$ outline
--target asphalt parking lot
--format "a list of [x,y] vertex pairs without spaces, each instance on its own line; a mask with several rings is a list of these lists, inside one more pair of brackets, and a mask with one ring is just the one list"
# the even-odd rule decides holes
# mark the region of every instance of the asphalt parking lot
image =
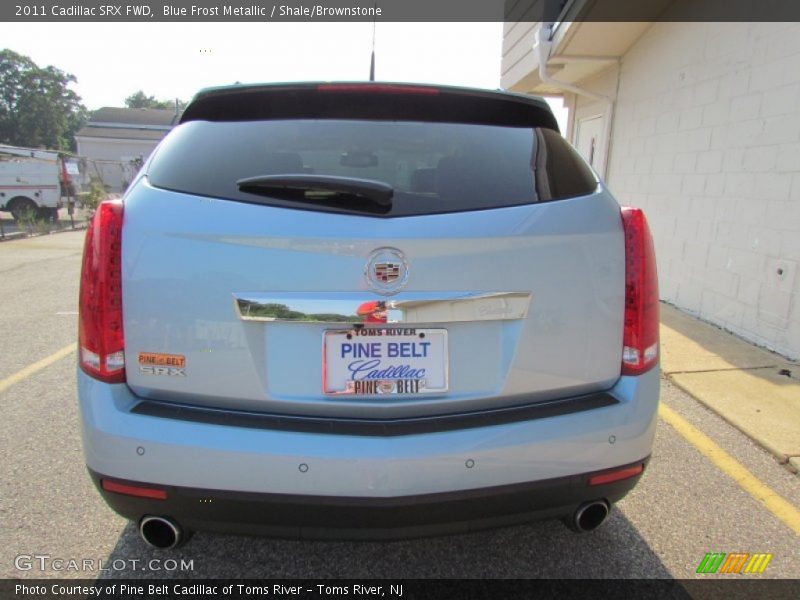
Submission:
[[[153,551],[138,539],[133,526],[109,510],[92,487],[83,464],[74,380],[78,279],[83,232],[64,233],[0,243],[0,306],[0,400],[3,408],[0,429],[5,458],[0,464],[0,576],[6,578],[173,577],[244,578],[248,577],[522,578],[549,577],[577,578],[676,578],[713,577],[695,573],[706,552],[771,553],[773,557],[762,575],[717,575],[721,577],[800,578],[800,533],[717,466],[671,425],[660,418],[652,461],[640,485],[616,507],[607,523],[592,534],[576,535],[554,520],[464,535],[384,543],[315,542],[260,539],[198,533],[186,547],[167,553]],[[800,505],[800,480],[754,442],[664,379],[661,402],[716,443],[767,488],[796,510]],[[104,561],[105,571],[55,570],[51,558]],[[150,569],[147,561],[168,557],[192,566],[186,570]],[[41,562],[18,557],[49,556],[42,571]]]

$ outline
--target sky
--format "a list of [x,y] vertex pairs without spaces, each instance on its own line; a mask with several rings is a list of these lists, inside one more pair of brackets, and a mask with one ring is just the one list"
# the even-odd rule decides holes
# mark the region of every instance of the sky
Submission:
[[[0,45],[32,58],[40,66],[52,65],[78,77],[73,87],[90,110],[106,106],[124,106],[124,99],[139,89],[157,98],[189,100],[202,87],[237,83],[333,80],[364,80],[368,79],[373,30],[373,23],[27,23],[21,24],[0,23]],[[502,23],[376,23],[376,80],[458,85],[491,89],[500,88]]]
[[[124,98],[140,88],[158,98],[181,98],[187,101],[199,88],[235,83],[330,80],[361,80],[368,79],[373,23],[69,23],[11,24],[3,22],[0,26],[0,39],[3,46],[30,57],[41,66],[51,64],[76,76],[79,83],[74,87],[89,108],[123,105]],[[411,24],[379,23],[376,27],[376,78],[382,80],[411,81],[464,85],[486,88],[499,88],[502,23]]]

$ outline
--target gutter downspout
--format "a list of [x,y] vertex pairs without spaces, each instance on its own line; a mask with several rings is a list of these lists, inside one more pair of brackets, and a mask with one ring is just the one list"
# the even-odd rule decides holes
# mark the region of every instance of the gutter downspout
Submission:
[[[606,103],[606,117],[604,123],[603,138],[604,150],[602,163],[598,171],[603,181],[607,180],[612,125],[616,98],[595,93],[569,83],[557,80],[547,74],[547,64],[551,57],[552,48],[553,22],[542,22],[541,26],[537,32],[537,40],[533,50],[538,50],[539,66],[539,78],[543,83],[547,83],[566,91],[589,98]],[[577,62],[581,58],[575,57],[573,61]],[[619,58],[613,60],[619,65]],[[587,60],[592,58],[587,56]]]

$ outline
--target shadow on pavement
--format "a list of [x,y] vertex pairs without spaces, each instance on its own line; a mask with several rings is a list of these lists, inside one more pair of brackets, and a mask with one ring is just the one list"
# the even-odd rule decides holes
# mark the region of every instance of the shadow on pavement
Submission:
[[[156,551],[140,540],[133,524],[126,526],[108,562],[138,560],[140,570],[127,569],[106,572],[110,578],[466,578],[671,578],[670,574],[635,528],[620,511],[615,509],[606,523],[593,533],[580,535],[567,530],[559,521],[542,521],[515,527],[451,536],[387,542],[331,542],[293,541],[197,533],[185,547],[170,551]],[[152,559],[161,559],[161,564],[168,558],[193,562],[193,571],[153,571],[142,569]]]
[[[696,344],[688,355],[680,357],[675,373],[741,369],[753,376],[758,377],[779,385],[796,385],[800,379],[800,366],[793,364],[784,357],[745,340],[717,326],[699,319],[682,311],[676,307],[662,302],[661,307],[661,321],[663,325]],[[669,374],[668,361],[662,360],[662,368]]]

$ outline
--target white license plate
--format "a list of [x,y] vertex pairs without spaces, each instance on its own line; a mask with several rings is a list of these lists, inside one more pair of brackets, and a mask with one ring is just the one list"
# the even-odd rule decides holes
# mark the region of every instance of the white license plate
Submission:
[[448,388],[448,362],[447,329],[385,328],[364,328],[349,330],[329,330],[324,333],[323,356],[323,391],[327,394],[369,395],[384,394],[414,395],[446,392]]

